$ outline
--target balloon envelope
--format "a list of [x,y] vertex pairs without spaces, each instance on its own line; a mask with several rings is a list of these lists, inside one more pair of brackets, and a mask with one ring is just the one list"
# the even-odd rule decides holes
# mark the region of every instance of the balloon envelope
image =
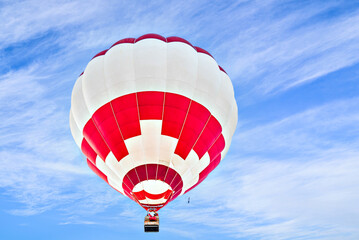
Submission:
[[186,40],[176,37],[165,38],[155,34],[147,34],[136,39],[130,38],[120,40],[109,49],[99,53],[89,62],[84,72],[78,78],[73,89],[70,116],[70,128],[75,141],[87,158],[87,163],[91,169],[117,191],[135,201],[145,208],[158,210],[169,202],[191,190],[204,180],[211,171],[216,168],[227,152],[237,123],[237,106],[230,78],[207,51],[193,46]]

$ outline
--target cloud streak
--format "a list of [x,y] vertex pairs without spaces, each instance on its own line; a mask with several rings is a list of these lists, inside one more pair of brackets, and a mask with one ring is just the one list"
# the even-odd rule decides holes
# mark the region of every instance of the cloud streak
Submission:
[[[3,194],[22,204],[19,208],[7,210],[10,214],[27,216],[37,214],[56,208],[61,208],[64,214],[86,212],[90,207],[95,213],[119,201],[111,189],[97,187],[101,182],[94,177],[86,166],[85,161],[79,161],[80,155],[71,138],[68,127],[68,111],[56,102],[57,98],[47,98],[48,90],[40,81],[54,76],[46,69],[36,64],[25,69],[10,72],[0,77],[0,89],[4,90],[0,94],[2,105],[0,112],[1,119],[5,119],[0,124],[0,157],[2,165],[0,172],[0,186],[4,189]],[[76,201],[80,202],[74,206]]]
[[[310,82],[337,70],[354,64],[358,62],[358,28],[359,13],[354,10],[346,13],[330,15],[333,10],[340,7],[339,3],[320,4],[316,3],[298,5],[296,10],[286,13],[286,3],[281,6],[278,2],[263,9],[257,9],[249,19],[238,27],[239,34],[233,36],[221,46],[220,51],[228,51],[227,58],[228,71],[234,78],[238,87],[244,89],[239,94],[239,100],[253,102],[255,98],[277,94]],[[259,14],[263,14],[261,18],[253,18]],[[273,16],[274,11],[279,16]],[[268,18],[268,21],[263,21],[263,18]]]

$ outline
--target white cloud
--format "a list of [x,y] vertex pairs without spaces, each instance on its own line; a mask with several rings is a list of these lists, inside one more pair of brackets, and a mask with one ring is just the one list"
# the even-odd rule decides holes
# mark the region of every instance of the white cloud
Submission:
[[[302,84],[311,82],[322,76],[342,68],[353,65],[359,61],[358,55],[359,30],[358,25],[359,18],[358,11],[352,11],[342,15],[332,16],[327,13],[341,6],[339,2],[299,4],[295,10],[287,12],[281,3],[277,2],[256,8],[256,4],[250,5],[253,10],[250,15],[240,21],[235,16],[232,20],[232,24],[239,23],[229,30],[236,29],[237,33],[228,36],[216,50],[224,60],[224,67],[241,90],[238,95],[240,101],[253,101],[260,96],[270,95],[285,91]],[[237,12],[243,12],[239,8]]]
[[248,154],[264,155],[275,154],[277,158],[299,156],[317,155],[318,153],[332,149],[343,152],[349,149],[355,149],[359,144],[359,126],[357,123],[359,119],[359,112],[357,107],[359,103],[359,98],[341,100],[330,102],[325,104],[288,117],[276,122],[269,123],[249,129],[241,129],[240,127],[233,143],[243,155]]
[[1,102],[0,115],[2,120],[0,124],[0,156],[2,167],[0,171],[0,186],[4,189],[3,194],[7,196],[14,201],[21,203],[20,207],[13,209],[8,209],[7,212],[17,215],[35,215],[55,208],[61,210],[64,215],[79,214],[88,214],[88,208],[94,214],[119,201],[118,194],[110,188],[100,187],[103,183],[94,176],[88,168],[79,151],[72,140],[68,125],[68,109],[64,108],[51,93],[51,88],[47,88],[41,81],[62,77],[54,75],[52,67],[48,68],[35,64],[26,69],[8,72],[0,77],[0,96]]
[[104,6],[100,1],[88,1],[81,3],[81,1],[46,1],[46,2],[35,0],[30,1],[13,1],[9,2],[0,8],[0,16],[2,20],[2,28],[0,32],[0,46],[3,47],[18,42],[33,38],[37,38],[46,32],[60,30],[64,27],[74,24],[84,23],[89,19],[95,15],[95,10],[100,11],[99,5]]

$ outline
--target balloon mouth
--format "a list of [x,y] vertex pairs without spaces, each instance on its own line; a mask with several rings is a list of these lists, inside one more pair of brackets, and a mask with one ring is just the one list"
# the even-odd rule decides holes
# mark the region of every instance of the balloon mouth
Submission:
[[145,180],[145,181],[138,183],[133,189],[131,193],[135,201],[147,211],[149,210],[158,211],[168,203],[171,199],[173,195],[173,191],[171,187],[167,183],[160,180]]

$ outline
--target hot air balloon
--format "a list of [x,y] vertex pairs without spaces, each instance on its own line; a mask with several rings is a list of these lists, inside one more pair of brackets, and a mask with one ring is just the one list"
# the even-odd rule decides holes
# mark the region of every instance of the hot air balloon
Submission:
[[70,116],[70,128],[75,141],[87,159],[88,166],[114,189],[136,202],[150,213],[145,219],[145,231],[158,231],[158,211],[171,201],[193,189],[205,179],[211,171],[215,169],[227,152],[237,124],[237,106],[231,81],[226,73],[208,52],[201,48],[194,46],[184,39],[177,37],[165,37],[155,34],[147,34],[137,38],[128,38],[118,41],[108,49],[97,54],[88,64],[86,68],[76,81],[72,93]]

